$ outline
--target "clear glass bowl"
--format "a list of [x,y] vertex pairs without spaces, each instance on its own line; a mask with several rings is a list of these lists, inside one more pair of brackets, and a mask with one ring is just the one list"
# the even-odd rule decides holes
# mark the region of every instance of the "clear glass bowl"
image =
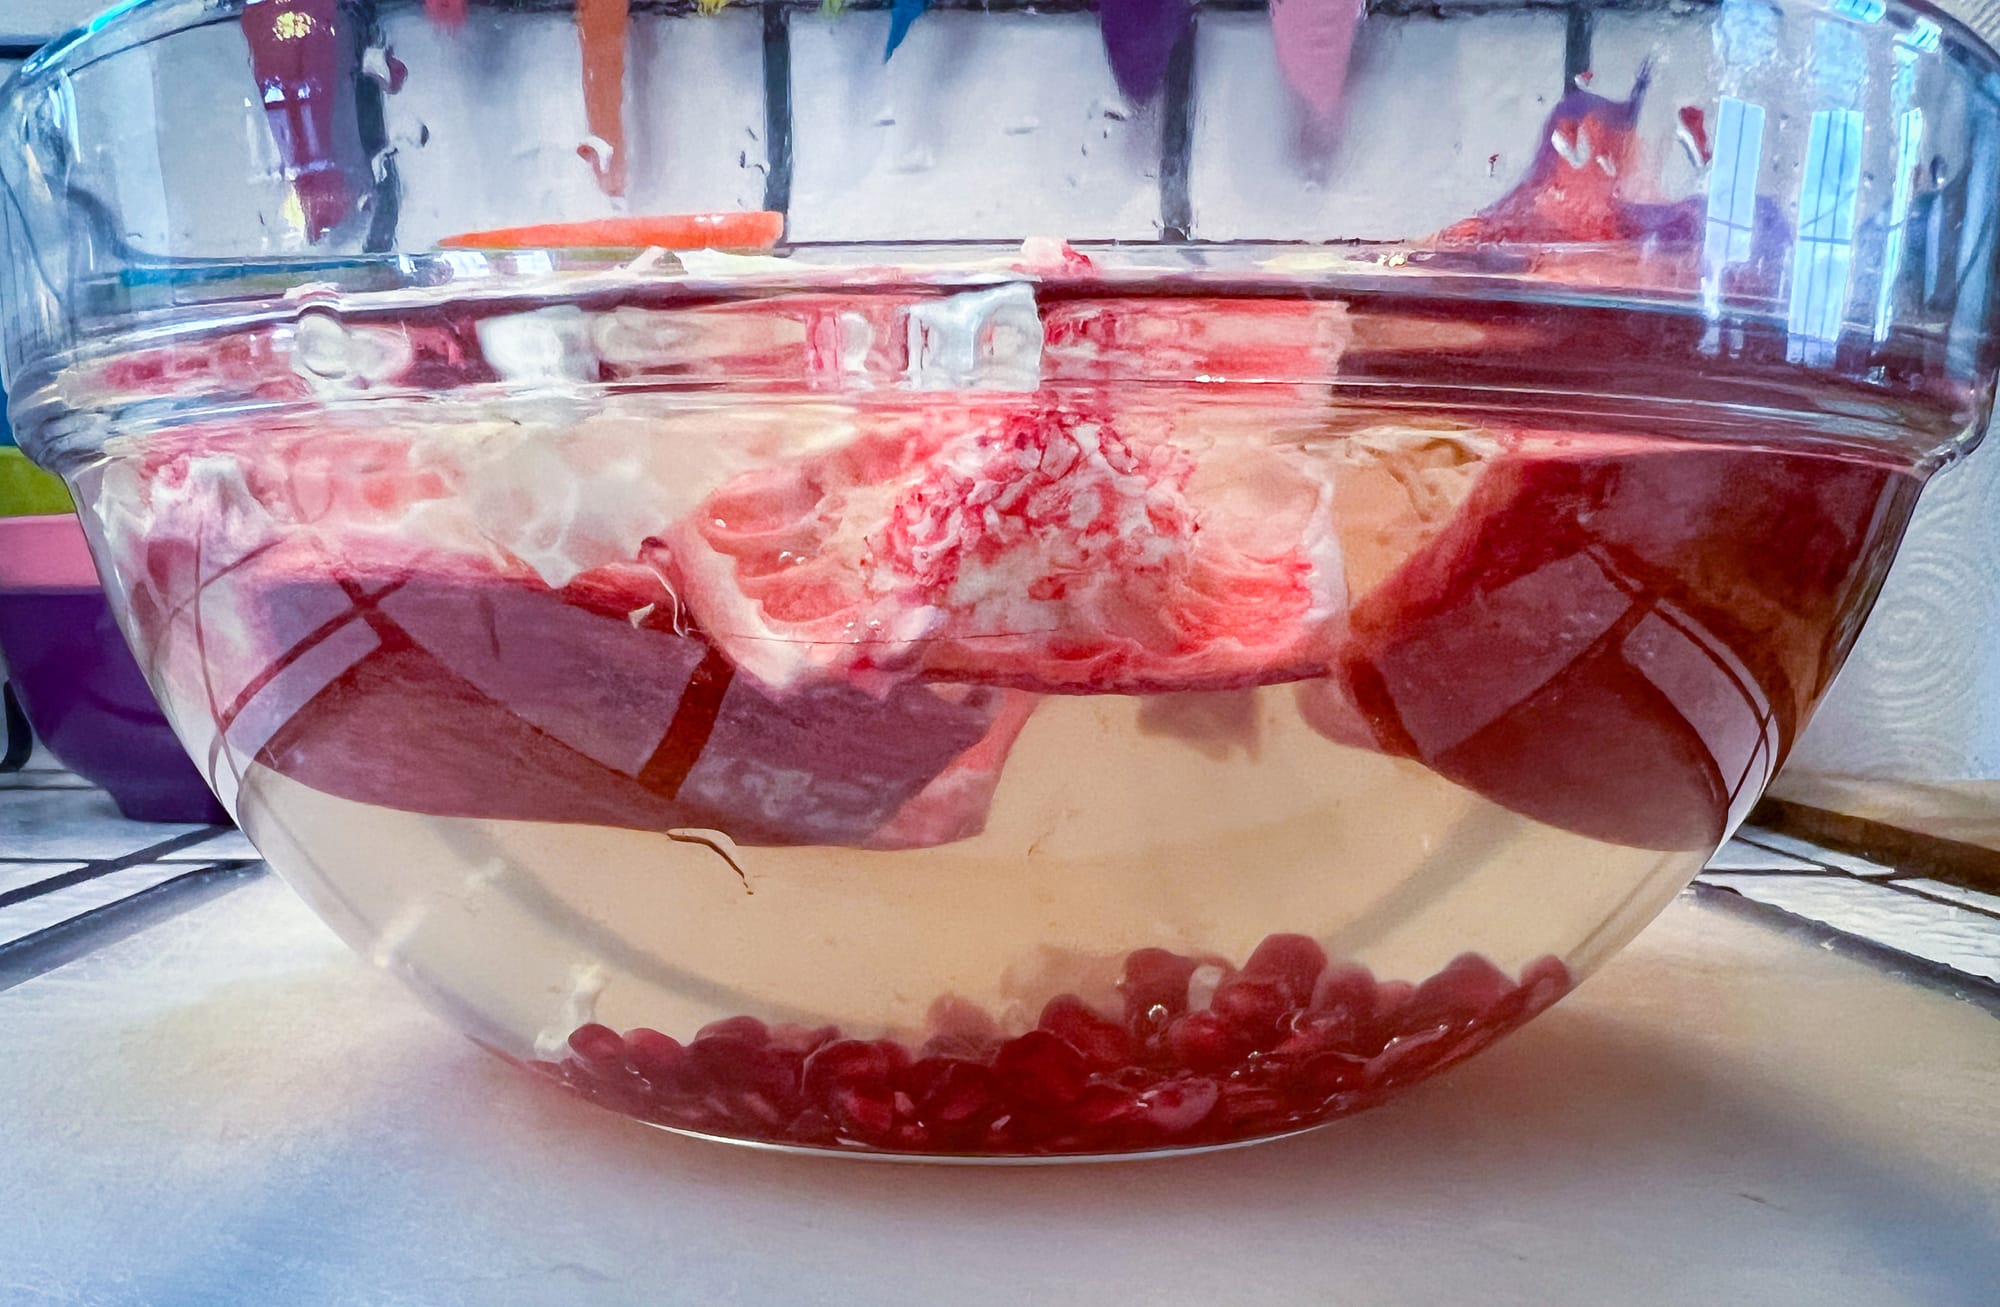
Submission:
[[745,5],[158,0],[130,7],[34,58],[5,92],[7,378],[24,447],[68,479],[123,626],[185,745],[269,861],[342,933],[483,1044],[579,1094],[663,1127],[778,1146],[974,1158],[1127,1154],[1267,1138],[1363,1108],[1476,1051],[1555,1002],[1667,903],[1754,802],[1851,646],[1925,477],[1966,448],[1990,408],[1999,109],[1994,55],[1932,9],[1873,0],[1563,8],[1530,3],[1036,6]]

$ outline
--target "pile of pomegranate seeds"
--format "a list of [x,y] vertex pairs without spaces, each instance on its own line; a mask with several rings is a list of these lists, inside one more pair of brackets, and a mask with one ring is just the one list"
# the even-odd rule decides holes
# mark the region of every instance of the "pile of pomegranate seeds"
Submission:
[[1267,937],[1240,968],[1152,948],[1134,951],[1123,962],[1123,1012],[1107,1016],[1070,994],[1049,1000],[1036,1028],[1004,1040],[990,1015],[963,999],[947,996],[932,1007],[929,1037],[914,1051],[899,1041],[845,1039],[836,1027],[771,1026],[745,1015],[710,1023],[686,1044],[648,1028],[625,1033],[592,1023],[573,1032],[565,1060],[533,1064],[579,1094],[622,1113],[683,1130],[803,1146],[946,1155],[1097,1154],[1212,1145],[1290,1131],[1374,1105],[1401,1088],[1469,1056],[1554,1003],[1572,986],[1568,968],[1552,956],[1533,962],[1515,982],[1479,955],[1465,954],[1419,985],[1379,980],[1357,966],[1330,966],[1322,947],[1302,935]]

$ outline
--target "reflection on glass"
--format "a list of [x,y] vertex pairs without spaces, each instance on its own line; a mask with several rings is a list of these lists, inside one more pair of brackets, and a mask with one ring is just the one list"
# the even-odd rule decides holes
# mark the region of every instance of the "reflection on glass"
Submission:
[[1832,363],[1848,296],[1862,159],[1862,115],[1856,110],[1822,110],[1813,114],[1808,145],[1792,274],[1793,278],[1788,323],[1788,358],[1817,367]]
[[1717,116],[1714,160],[1709,179],[1703,265],[1704,308],[1712,319],[1719,310],[1723,272],[1729,267],[1746,261],[1752,256],[1757,199],[1757,177],[1761,162],[1766,110],[1760,105],[1727,96],[1721,99]]
[[1893,311],[1893,293],[1907,249],[1917,173],[1920,167],[1926,119],[1922,109],[1912,107],[1919,59],[1938,50],[1942,30],[1931,20],[1918,18],[1909,31],[1897,38],[1893,51],[1895,70],[1891,86],[1892,107],[1897,116],[1897,149],[1889,223],[1884,245],[1884,262],[1875,315],[1874,339],[1879,343],[1888,339]]

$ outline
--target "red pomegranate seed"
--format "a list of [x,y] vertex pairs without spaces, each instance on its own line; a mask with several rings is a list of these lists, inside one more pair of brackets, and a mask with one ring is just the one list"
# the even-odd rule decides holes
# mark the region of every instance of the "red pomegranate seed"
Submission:
[[960,996],[947,994],[934,1001],[927,1015],[927,1027],[932,1033],[920,1050],[921,1057],[950,1057],[971,1060],[989,1060],[1000,1039],[1000,1030],[997,1022],[982,1006]]
[[1000,1029],[996,1020],[980,1005],[959,995],[945,994],[932,1003],[927,1014],[927,1028],[935,1035],[952,1035],[979,1042],[997,1041],[1000,1037]]
[[1522,1019],[1527,1019],[1547,1009],[1565,995],[1573,985],[1573,979],[1567,966],[1559,959],[1552,956],[1544,956],[1529,964],[1522,970],[1518,989],[1526,995]]
[[1000,1092],[993,1070],[976,1062],[952,1058],[928,1058],[915,1063],[899,1078],[911,1100],[914,1115],[934,1131],[949,1133],[983,1129],[998,1113]]
[[1351,965],[1327,968],[1316,982],[1310,1002],[1310,1009],[1314,1014],[1347,1022],[1358,1032],[1371,1023],[1378,1008],[1382,989],[1367,968]]
[[1130,1122],[1138,1119],[1141,1111],[1138,1099],[1138,1092],[1112,1083],[1094,1082],[1086,1086],[1069,1111],[1073,1119],[1084,1126],[1095,1127]]
[[816,1027],[807,1027],[794,1023],[783,1023],[769,1028],[769,1041],[773,1047],[807,1056],[820,1047],[839,1038],[840,1032],[838,1026],[828,1025]]
[[1463,955],[1420,984],[1379,982],[1357,965],[1328,967],[1323,949],[1304,935],[1271,935],[1237,972],[1226,961],[1142,948],[1128,957],[1120,988],[1131,1031],[1070,993],[1048,1000],[1034,1029],[1000,1044],[997,1024],[983,1008],[955,995],[932,1004],[925,1058],[915,1064],[898,1041],[841,1039],[837,1027],[769,1026],[747,1015],[711,1022],[686,1046],[654,1029],[638,1028],[622,1036],[594,1022],[573,1032],[567,1061],[528,1064],[611,1109],[690,1130],[829,1147],[862,1145],[895,1151],[1023,1154],[1109,1152],[1254,1137],[1362,1109],[1400,1087],[1469,1056],[1560,998],[1573,984],[1568,968],[1553,956],[1530,962],[1514,984],[1482,957]]
[[831,1146],[838,1142],[839,1130],[830,1116],[818,1109],[809,1109],[797,1116],[785,1132],[787,1138],[795,1142],[810,1146]]
[[1003,1043],[995,1059],[994,1071],[1001,1085],[1011,1098],[1033,1107],[1060,1107],[1076,1101],[1084,1086],[1088,1073],[1082,1055],[1061,1039],[1044,1030],[1033,1030]]
[[1186,1134],[1206,1120],[1215,1109],[1220,1098],[1220,1090],[1212,1079],[1193,1077],[1165,1082],[1138,1095],[1139,1121],[1169,1138]]
[[1179,1064],[1193,1070],[1210,1070],[1222,1067],[1235,1060],[1237,1053],[1236,1041],[1222,1019],[1211,1011],[1189,1013],[1175,1020],[1166,1033],[1166,1046]]
[[[1372,1009],[1378,1027],[1383,1026],[1410,1002],[1416,991],[1416,986],[1406,981],[1382,981],[1377,983]],[[1390,1032],[1384,1031],[1384,1038]]]
[[1330,1051],[1317,1054],[1301,1062],[1291,1080],[1296,1095],[1306,1103],[1316,1104],[1339,1092],[1359,1089],[1368,1082],[1370,1064],[1367,1059],[1343,1051]]
[[627,1057],[631,1066],[643,1077],[656,1085],[664,1084],[673,1074],[684,1058],[684,1050],[679,1041],[650,1028],[638,1028],[626,1033],[624,1040]]
[[900,1047],[888,1041],[838,1040],[820,1047],[803,1064],[803,1087],[807,1098],[821,1107],[842,1131],[871,1143],[883,1140],[897,1124],[894,1081],[904,1062]]
[[1172,1018],[1186,1010],[1189,978],[1199,964],[1196,960],[1159,948],[1141,948],[1126,957],[1119,986],[1124,1000],[1126,1024],[1135,1031],[1149,1029],[1161,1023],[1160,1017]]
[[1217,989],[1208,1010],[1221,1021],[1240,1046],[1267,1050],[1281,1041],[1280,1025],[1294,1010],[1279,982],[1252,978],[1242,973],[1224,981]]
[[1399,1035],[1389,1040],[1383,1051],[1369,1060],[1364,1084],[1370,1088],[1405,1084],[1426,1075],[1447,1062],[1464,1036],[1464,1031],[1445,1024],[1436,1024],[1409,1034]]
[[1087,1066],[1095,1070],[1107,1070],[1128,1064],[1133,1056],[1132,1040],[1124,1028],[1098,1014],[1074,994],[1065,994],[1052,999],[1043,1009],[1038,1022],[1039,1028],[1056,1036],[1081,1054]]
[[1436,1025],[1468,1025],[1490,1010],[1515,988],[1508,977],[1484,957],[1464,953],[1417,987],[1411,999],[1393,1018],[1398,1031],[1412,1033]]
[[751,1045],[760,1047],[769,1042],[770,1032],[765,1023],[755,1017],[739,1015],[710,1022],[697,1031],[695,1039],[699,1041],[710,1039],[736,1039]]
[[718,1102],[731,1103],[742,1095],[776,1091],[783,1095],[796,1089],[796,1078],[787,1086],[785,1070],[773,1066],[771,1050],[733,1037],[705,1036],[697,1039],[685,1048],[676,1076],[677,1087],[694,1094],[715,1096]]
[[1311,998],[1328,961],[1324,948],[1315,940],[1300,934],[1272,934],[1263,940],[1243,965],[1242,974],[1255,979],[1276,982],[1291,1005],[1303,1004]]
[[616,1069],[624,1064],[625,1041],[617,1032],[601,1024],[591,1023],[577,1028],[568,1038],[569,1047],[582,1061],[594,1068]]
[[1292,1104],[1282,1092],[1271,1086],[1232,1081],[1221,1087],[1221,1116],[1228,1134],[1235,1137],[1268,1132],[1281,1128],[1289,1122],[1294,1112]]

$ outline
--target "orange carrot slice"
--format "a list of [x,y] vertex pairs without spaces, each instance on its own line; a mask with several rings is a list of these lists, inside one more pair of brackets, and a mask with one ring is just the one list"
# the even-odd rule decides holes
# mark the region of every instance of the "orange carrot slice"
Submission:
[[736,212],[628,217],[530,225],[451,235],[438,242],[442,248],[503,250],[507,249],[660,248],[672,250],[764,250],[776,245],[783,232],[784,215],[771,211]]

